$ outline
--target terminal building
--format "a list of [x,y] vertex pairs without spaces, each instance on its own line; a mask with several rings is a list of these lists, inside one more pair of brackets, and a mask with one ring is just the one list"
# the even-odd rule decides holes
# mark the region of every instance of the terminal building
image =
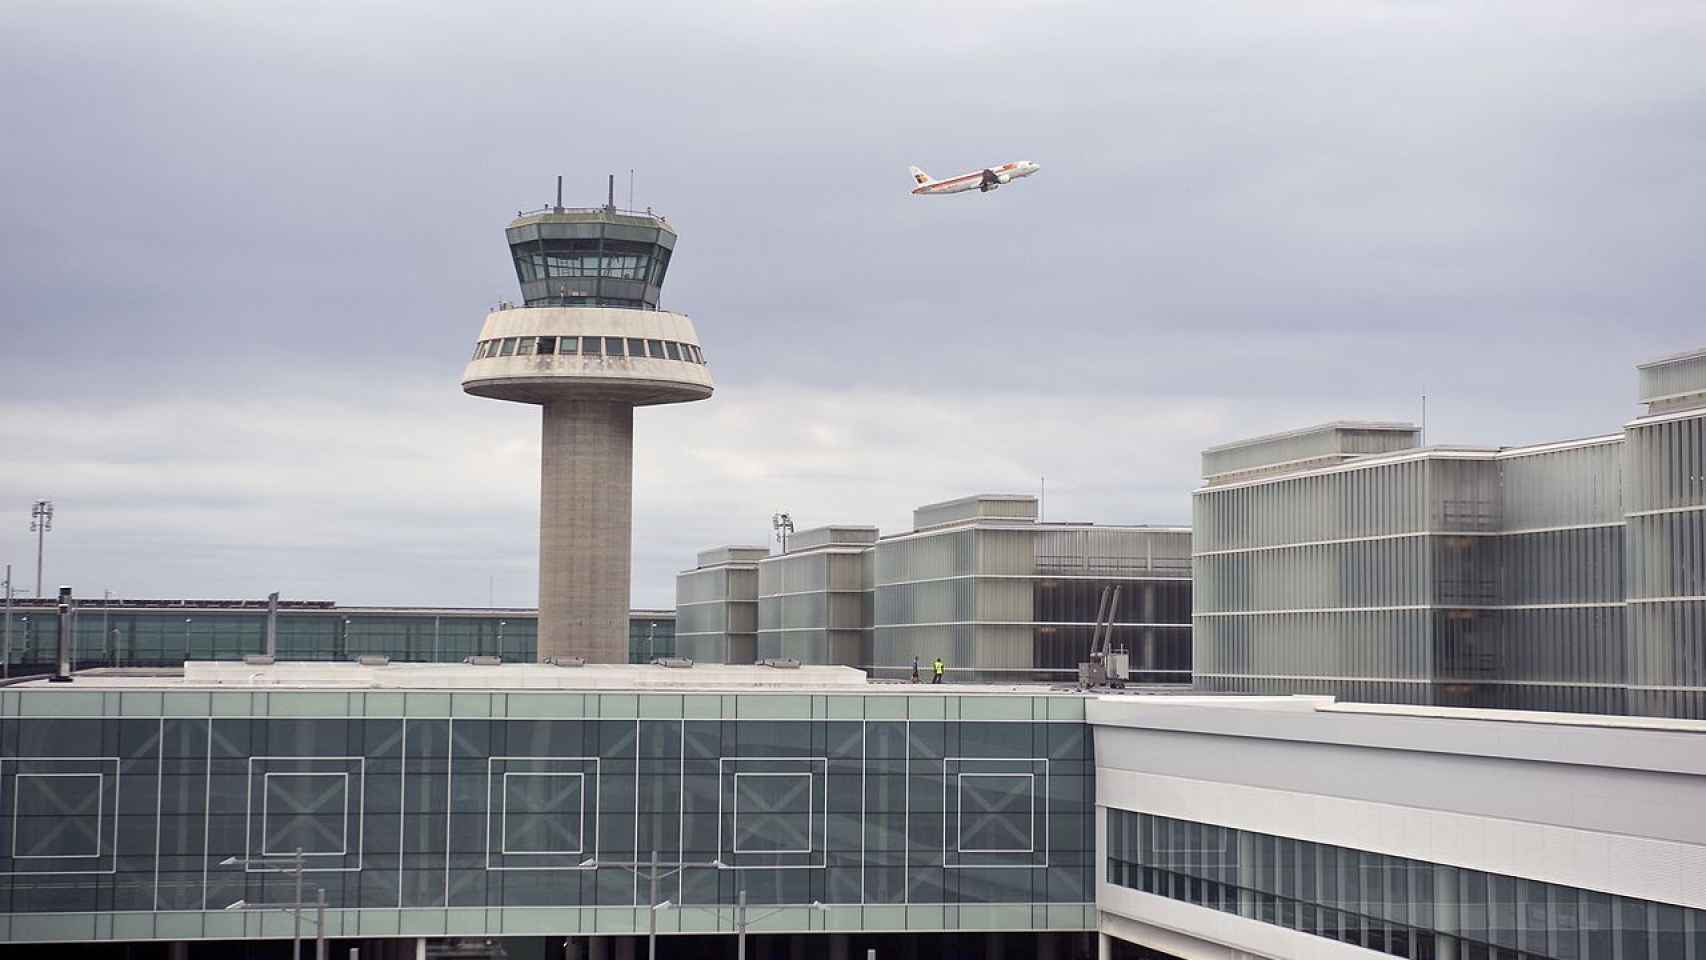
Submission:
[[1321,693],[1352,700],[1706,718],[1706,349],[1640,365],[1639,398],[1647,410],[1617,434],[1513,448],[1418,446],[1418,430],[1407,424],[1340,422],[1211,448],[1202,457],[1204,484],[1193,496],[1194,638],[1197,685],[1204,690],[1255,693]]
[[[274,605],[265,600],[155,600],[114,598],[81,600],[73,609],[72,664],[79,667],[178,667],[190,660],[235,660],[270,653],[284,660],[343,661],[362,656],[384,656],[396,661],[458,663],[472,656],[500,658],[507,663],[537,660],[537,610],[526,608],[462,608],[339,606],[331,601],[281,600]],[[52,672],[57,664],[58,611],[54,600],[22,597],[12,605],[0,654],[7,676]],[[675,613],[667,610],[630,610],[628,621],[628,660],[637,664],[675,654]]]
[[338,663],[188,663],[176,671],[97,670],[0,686],[0,940],[8,957],[284,957],[293,931],[293,904],[310,903],[304,935],[323,930],[333,957],[639,958],[654,932],[661,958],[729,957],[743,928],[751,960],[898,958],[1409,958],[1413,960],[1701,960],[1706,942],[1706,721],[1335,703],[1331,698],[1089,693],[1058,685],[959,684],[943,688],[877,682],[845,667]]
[[[788,538],[785,551],[771,556],[761,547],[719,548],[700,555],[698,566],[677,576],[677,607],[683,623],[707,630],[702,651],[744,650],[745,636],[718,626],[756,619],[755,656],[859,667],[880,678],[909,678],[915,656],[924,668],[939,655],[948,665],[948,678],[965,681],[1076,681],[1078,664],[1086,659],[1103,589],[1120,589],[1111,632],[1113,646],[1129,651],[1133,682],[1187,684],[1191,677],[1190,529],[1039,521],[1037,497],[1026,495],[979,495],[919,507],[910,532],[884,536],[873,526],[838,524],[800,531]],[[757,570],[755,594],[744,577],[749,566]]]

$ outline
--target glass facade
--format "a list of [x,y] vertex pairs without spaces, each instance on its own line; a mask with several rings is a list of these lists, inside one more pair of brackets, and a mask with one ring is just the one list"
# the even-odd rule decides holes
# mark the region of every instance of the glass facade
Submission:
[[1624,526],[1621,491],[1623,444],[1615,437],[1499,452],[1433,450],[1222,488],[1211,485],[1197,492],[1196,627],[1200,684],[1209,689],[1249,692],[1333,694],[1343,699],[1606,713],[1626,713]]
[[[826,528],[822,531],[801,531],[788,553],[770,557],[757,564],[757,658],[792,658],[804,663],[861,666],[870,662],[870,629],[868,576],[870,545],[876,538],[876,528]],[[821,533],[824,541],[813,543],[812,537]]]
[[605,209],[549,209],[520,217],[507,228],[506,234],[526,306],[604,306],[656,310],[676,239],[674,231],[658,216]]
[[699,662],[722,663],[751,663],[757,660],[758,589],[758,563],[770,554],[767,547],[723,547],[701,553],[697,568],[679,573],[676,583],[676,644],[679,654]]
[[[1627,666],[1632,711],[1648,715],[1706,718],[1706,408],[1683,413],[1637,420],[1627,427],[1627,529],[1628,625]],[[1693,362],[1696,380],[1706,381],[1698,369],[1704,361],[1697,357]]]
[[758,655],[856,666],[881,679],[910,679],[916,657],[921,678],[927,679],[933,659],[943,659],[949,680],[979,682],[1077,681],[1079,663],[1086,662],[1103,589],[1119,589],[1110,636],[1114,649],[1128,652],[1132,683],[1188,683],[1191,679],[1191,623],[1190,530],[1181,528],[1038,523],[1036,498],[1024,494],[969,497],[916,509],[913,532],[880,538],[873,527],[827,527],[798,532],[786,552],[758,563]]
[[[0,925],[34,913],[210,912],[217,923],[228,903],[288,900],[288,877],[257,859],[303,849],[310,882],[326,888],[332,911],[385,911],[395,934],[396,909],[439,910],[437,935],[492,932],[493,909],[553,907],[542,932],[596,930],[613,915],[572,909],[643,903],[644,887],[617,864],[649,859],[694,863],[659,891],[678,905],[731,905],[743,888],[752,903],[854,905],[1018,905],[1003,923],[1017,929],[1084,928],[1090,923],[1094,854],[1092,739],[1078,698],[803,694],[678,695],[559,692],[211,691],[138,685],[107,692],[8,690],[0,694]],[[958,915],[936,910],[937,928],[957,927]]]
[[1106,882],[1412,960],[1698,960],[1706,957],[1706,911],[1324,844],[1109,808],[1106,813]]
[[987,518],[953,523],[879,541],[875,549],[872,668],[878,675],[907,676],[915,654],[924,664],[940,654],[958,678],[985,680],[1076,680],[1078,663],[1086,661],[1102,589],[1117,586],[1121,595],[1114,614],[1113,645],[1129,651],[1134,683],[1190,682],[1190,635],[1191,585],[1189,571],[1190,534],[1186,530],[1042,525],[1030,519]]
[[528,356],[575,356],[642,359],[663,359],[704,365],[706,361],[699,347],[693,344],[653,339],[591,336],[497,337],[478,341],[471,359],[477,360],[495,357]]
[[[361,655],[382,655],[407,662],[460,662],[470,655],[500,656],[507,662],[532,662],[537,659],[536,613],[532,610],[477,612],[466,610],[340,608],[313,602],[281,607],[278,615],[277,657],[287,660],[348,660]],[[80,668],[116,666],[172,667],[189,660],[233,660],[265,651],[266,616],[264,602],[225,602],[220,606],[179,606],[119,600],[104,608],[98,600],[82,600],[74,621],[74,664]],[[54,671],[58,653],[58,614],[53,607],[18,606],[12,615],[10,672],[16,675]],[[672,611],[634,611],[630,616],[630,663],[675,654],[675,619]]]

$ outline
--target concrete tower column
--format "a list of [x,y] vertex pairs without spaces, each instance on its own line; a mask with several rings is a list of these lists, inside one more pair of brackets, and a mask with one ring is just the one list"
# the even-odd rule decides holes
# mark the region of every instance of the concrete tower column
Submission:
[[543,414],[540,539],[538,656],[543,657],[581,657],[592,663],[625,663],[628,658],[628,622],[631,550],[633,409],[631,403],[594,399],[564,399],[545,402]]

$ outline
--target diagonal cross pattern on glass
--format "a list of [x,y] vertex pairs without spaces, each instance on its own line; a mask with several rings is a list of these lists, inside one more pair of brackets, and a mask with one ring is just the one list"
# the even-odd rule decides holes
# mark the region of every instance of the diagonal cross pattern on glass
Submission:
[[534,772],[504,772],[503,777],[501,852],[505,854],[581,854],[584,811],[583,775],[577,773]]
[[341,855],[347,852],[348,776],[342,773],[270,772],[264,775],[265,789],[263,804],[263,856],[289,855],[299,848],[306,855]]
[[735,775],[734,832],[736,853],[812,853],[813,777],[811,773],[782,773],[740,772]]
[[103,777],[96,773],[58,774],[23,774],[14,777],[14,820],[12,826],[15,858],[96,857],[100,855]]
[[997,773],[961,773],[959,777],[959,840],[961,852],[1023,853],[1034,851],[1034,777],[1029,774]]

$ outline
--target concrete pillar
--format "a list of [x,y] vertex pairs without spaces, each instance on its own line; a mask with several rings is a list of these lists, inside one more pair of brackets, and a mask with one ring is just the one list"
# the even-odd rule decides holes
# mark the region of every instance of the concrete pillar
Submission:
[[618,401],[590,400],[553,400],[543,407],[540,538],[538,657],[579,656],[591,663],[624,663],[628,662],[631,544],[633,406]]
[[1097,960],[1111,960],[1112,952],[1112,942],[1110,937],[1105,933],[1097,932]]

